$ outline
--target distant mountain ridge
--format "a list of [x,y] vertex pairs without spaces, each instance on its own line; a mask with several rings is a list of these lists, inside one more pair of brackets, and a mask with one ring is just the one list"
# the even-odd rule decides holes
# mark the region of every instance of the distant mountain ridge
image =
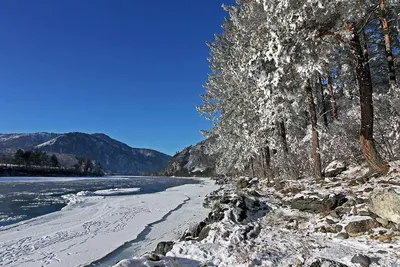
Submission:
[[186,147],[181,151],[175,154],[161,173],[162,175],[171,176],[215,176],[215,166],[216,162],[215,157],[210,155],[206,154],[206,150],[209,145],[211,145],[214,140],[213,138],[209,138],[202,141],[193,146]]
[[58,155],[70,155],[86,157],[101,163],[104,170],[117,174],[125,174],[138,175],[144,172],[158,172],[162,170],[171,158],[170,156],[152,149],[133,148],[104,134],[100,133],[91,134],[76,132],[65,133],[61,134],[40,132],[42,133],[12,134],[0,134],[0,151],[13,151],[19,149],[36,149],[50,153],[54,153]]

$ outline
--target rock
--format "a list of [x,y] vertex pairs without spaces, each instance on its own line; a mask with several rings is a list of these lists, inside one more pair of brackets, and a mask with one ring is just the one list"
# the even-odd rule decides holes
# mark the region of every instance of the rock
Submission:
[[384,243],[391,243],[393,240],[393,235],[391,234],[384,234],[380,236],[375,239],[377,240]]
[[325,169],[324,172],[324,176],[327,177],[334,177],[340,174],[347,169],[347,167],[344,161],[339,160],[335,160],[329,164],[328,165]]
[[194,239],[192,238],[190,233],[187,229],[183,234],[179,240],[182,241],[186,241]]
[[222,204],[229,204],[231,200],[230,200],[229,196],[225,195],[221,197],[220,202]]
[[256,238],[259,234],[261,230],[259,226],[247,225],[243,232],[243,236],[244,240],[252,240]]
[[331,260],[320,258],[322,259],[318,259],[311,264],[310,267],[348,267],[348,266],[339,262]]
[[359,264],[363,267],[369,267],[371,264],[372,263],[370,258],[367,256],[359,254],[356,254],[351,260],[352,263]]
[[338,219],[340,219],[340,217],[336,211],[334,209],[330,214],[331,217]]
[[238,221],[240,222],[246,219],[247,217],[247,213],[246,198],[242,196],[241,198],[237,199],[236,204],[237,207],[241,209],[239,214]]
[[304,196],[294,199],[289,203],[291,207],[291,208],[300,210],[301,211],[307,211],[316,213],[327,212],[334,210],[335,208],[344,204],[347,200],[347,199],[343,194],[339,194],[337,195],[325,197],[324,199],[317,198],[319,197],[313,197],[305,198]]
[[[185,241],[194,239],[198,237],[202,231],[204,227],[206,227],[208,223],[204,221],[201,221],[201,222],[197,224],[191,228],[185,231],[181,238],[180,237],[180,241]],[[205,219],[210,223],[212,223],[208,221],[210,217],[214,216],[211,214],[213,214],[212,211],[209,215],[209,218]]]
[[347,200],[345,204],[343,205],[346,207],[352,207],[356,205],[357,203],[356,199],[352,197],[347,197]]
[[357,216],[358,215],[358,211],[357,206],[354,206],[352,211],[352,215]]
[[236,184],[239,189],[242,189],[250,187],[251,184],[250,184],[249,180],[243,177],[239,178],[239,179]]
[[299,197],[301,198],[293,199],[290,204],[291,208],[296,209],[302,211],[307,211],[316,213],[320,213],[322,210],[322,202],[320,199],[316,198],[309,198]]
[[153,261],[160,261],[160,256],[157,255],[157,254],[151,253],[153,254],[148,255],[148,260]]
[[388,254],[388,252],[383,250],[378,250],[377,253],[382,254]]
[[249,190],[249,194],[252,196],[257,197],[261,197],[262,195],[255,190],[254,189],[250,191]]
[[331,227],[327,227],[326,230],[328,233],[337,233],[336,228]]
[[258,178],[254,178],[250,180],[249,183],[249,184],[254,185],[260,184],[259,183],[259,179]]
[[330,226],[331,225],[338,223],[328,218],[326,220],[326,224],[327,222]]
[[361,216],[370,216],[370,212],[369,211],[361,210],[359,212],[360,217]]
[[348,239],[349,237],[349,235],[347,233],[343,232],[341,234],[340,232],[337,236],[336,234],[336,238],[341,239]]
[[337,233],[339,233],[343,230],[343,226],[341,225],[336,225],[335,229]]
[[325,227],[327,226],[322,226],[319,228],[319,232],[324,233],[336,233],[336,232],[335,228],[329,226]]
[[391,222],[389,222],[387,226],[384,228],[390,229],[394,231],[398,231],[399,230],[398,225],[395,224]]
[[385,189],[381,190],[374,190],[371,194],[369,200],[369,209],[380,217],[389,221],[399,224],[400,222],[400,195],[397,191],[390,189]]
[[370,231],[370,230],[379,226],[379,225],[376,221],[371,218],[372,219],[366,219],[354,221],[349,222],[346,226],[345,229],[348,235],[353,237],[358,236]]
[[172,250],[174,243],[175,242],[170,241],[168,242],[162,242],[158,243],[156,248],[154,252],[154,253],[158,254],[163,255],[165,256],[168,252]]
[[367,182],[368,180],[365,179],[365,177],[357,177],[356,180],[359,185],[361,185]]
[[284,181],[279,181],[275,182],[273,186],[275,190],[279,191],[285,188],[286,182]]
[[253,202],[253,206],[252,204],[253,209],[258,209],[261,205],[259,200],[257,199],[256,198]]
[[210,212],[206,220],[206,222],[210,224],[212,223],[221,221],[224,217],[226,208],[223,208],[219,206],[218,207]]
[[200,234],[203,229],[207,224],[203,221],[202,221],[194,227],[192,228],[191,235],[194,239],[195,238],[199,237]]
[[357,197],[356,199],[356,203],[359,204],[363,204],[367,202],[368,200],[369,199],[365,199],[361,197]]
[[387,230],[381,230],[377,233],[379,233],[379,235],[383,235],[387,233]]
[[225,231],[221,236],[223,237],[221,238],[228,239],[231,233],[230,231]]
[[341,206],[346,203],[348,199],[347,198],[345,195],[341,194],[335,194],[337,195],[325,197],[323,200],[323,203],[322,203],[324,207],[325,208],[329,210],[333,210],[340,206]]
[[369,187],[367,188],[366,189],[365,187],[364,192],[367,192],[368,193],[373,191],[374,189]]
[[390,224],[389,223],[387,219],[382,219],[384,218],[377,217],[376,220],[378,222],[384,227],[386,227]]
[[199,234],[197,240],[200,241],[205,240],[203,239],[207,238],[208,235],[210,231],[210,228],[211,227],[207,226],[203,228]]
[[353,179],[354,180],[351,180],[348,182],[348,186],[357,186],[358,184],[358,182],[357,181]]

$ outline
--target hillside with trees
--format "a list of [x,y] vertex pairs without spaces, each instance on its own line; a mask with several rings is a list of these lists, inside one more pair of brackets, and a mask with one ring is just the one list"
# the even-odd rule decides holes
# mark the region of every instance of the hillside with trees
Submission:
[[0,158],[0,176],[102,176],[104,173],[103,169],[100,163],[84,157],[76,157],[77,163],[72,167],[66,167],[61,165],[56,154],[51,154],[37,150],[26,150],[18,149],[15,154],[11,159],[4,156]]
[[16,150],[20,149],[45,152],[49,154],[56,154],[60,162],[65,167],[71,167],[78,163],[77,158],[82,157],[94,160],[102,165],[104,170],[108,173],[138,175],[145,172],[157,173],[163,169],[167,164],[171,156],[151,149],[139,148],[134,148],[127,145],[104,134],[100,133],[90,134],[78,132],[62,133],[58,134],[52,133],[38,132],[40,133],[26,133],[0,134],[0,158],[5,155],[15,153]]

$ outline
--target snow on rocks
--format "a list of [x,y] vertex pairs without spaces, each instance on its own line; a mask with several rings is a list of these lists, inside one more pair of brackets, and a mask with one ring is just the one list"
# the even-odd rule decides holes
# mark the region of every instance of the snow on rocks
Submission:
[[338,195],[332,194],[334,195],[328,195],[321,199],[319,196],[315,196],[308,197],[302,196],[291,200],[290,204],[293,209],[297,209],[303,211],[308,211],[316,213],[325,212],[333,210],[337,207],[342,205],[347,201],[346,197],[342,194],[336,194]]
[[370,266],[372,262],[370,258],[367,256],[359,254],[358,254],[354,256],[351,261],[352,263],[359,264],[363,267],[368,267]]
[[178,259],[173,259],[166,257],[160,257],[154,254],[149,254],[142,257],[134,259],[127,259],[122,261],[115,265],[113,266],[116,267],[179,267],[183,266],[188,267],[197,267],[199,266],[199,262],[187,259],[181,259],[179,262]]
[[376,214],[382,218],[395,223],[400,224],[400,193],[393,189],[380,189],[373,191],[370,196],[369,203],[369,207],[372,212]]
[[[362,266],[400,266],[400,234],[398,225],[369,207],[368,200],[374,188],[379,187],[388,189],[396,186],[399,181],[397,174],[393,172],[387,176],[370,176],[366,167],[352,167],[337,176],[326,179],[321,183],[311,179],[275,181],[267,181],[242,177],[232,181],[208,196],[205,203],[213,209],[208,217],[193,228],[186,231],[180,241],[176,241],[166,254],[166,257],[161,257],[159,266],[206,266],[232,267],[263,266],[269,267],[290,266],[310,266],[314,267],[323,266],[357,267]],[[141,265],[125,265],[129,266],[143,266]],[[186,264],[185,260],[192,261]]]
[[156,248],[154,252],[155,253],[160,255],[164,255],[165,256],[167,252],[168,252],[173,248],[174,242],[172,241],[166,241],[168,242],[163,241],[163,242],[158,243]]
[[327,165],[324,171],[324,176],[327,177],[334,177],[340,174],[347,169],[347,166],[345,162],[340,160],[336,160]]
[[353,237],[362,235],[366,233],[369,233],[373,228],[377,228],[380,224],[375,220],[368,216],[361,216],[359,217],[355,217],[349,222],[347,224],[345,228],[346,232],[349,236],[353,236]]

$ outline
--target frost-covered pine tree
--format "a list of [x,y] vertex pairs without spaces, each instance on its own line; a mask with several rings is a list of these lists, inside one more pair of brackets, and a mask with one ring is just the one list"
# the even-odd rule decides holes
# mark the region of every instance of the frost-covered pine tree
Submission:
[[[356,1],[278,0],[255,1],[238,1],[237,5],[224,7],[230,14],[223,27],[225,31],[209,44],[211,52],[210,65],[212,71],[206,84],[206,93],[203,97],[203,105],[197,108],[203,115],[214,122],[214,127],[206,133],[216,138],[215,145],[209,153],[220,153],[217,170],[223,174],[244,171],[257,158],[261,158],[263,168],[273,169],[276,174],[302,175],[310,173],[321,177],[321,165],[333,159],[355,154],[356,133],[353,123],[361,118],[360,137],[361,151],[373,170],[380,172],[387,172],[387,164],[381,157],[374,138],[374,112],[373,105],[374,87],[380,90],[374,81],[385,65],[393,89],[393,69],[388,57],[382,57],[382,52],[388,56],[387,35],[389,24],[383,20],[385,16],[397,17],[398,3],[394,1]],[[316,96],[329,98],[331,121],[329,125],[325,110],[319,117],[318,108],[322,102]],[[370,40],[375,38],[385,40],[384,50]],[[396,113],[392,107],[386,112]]]

